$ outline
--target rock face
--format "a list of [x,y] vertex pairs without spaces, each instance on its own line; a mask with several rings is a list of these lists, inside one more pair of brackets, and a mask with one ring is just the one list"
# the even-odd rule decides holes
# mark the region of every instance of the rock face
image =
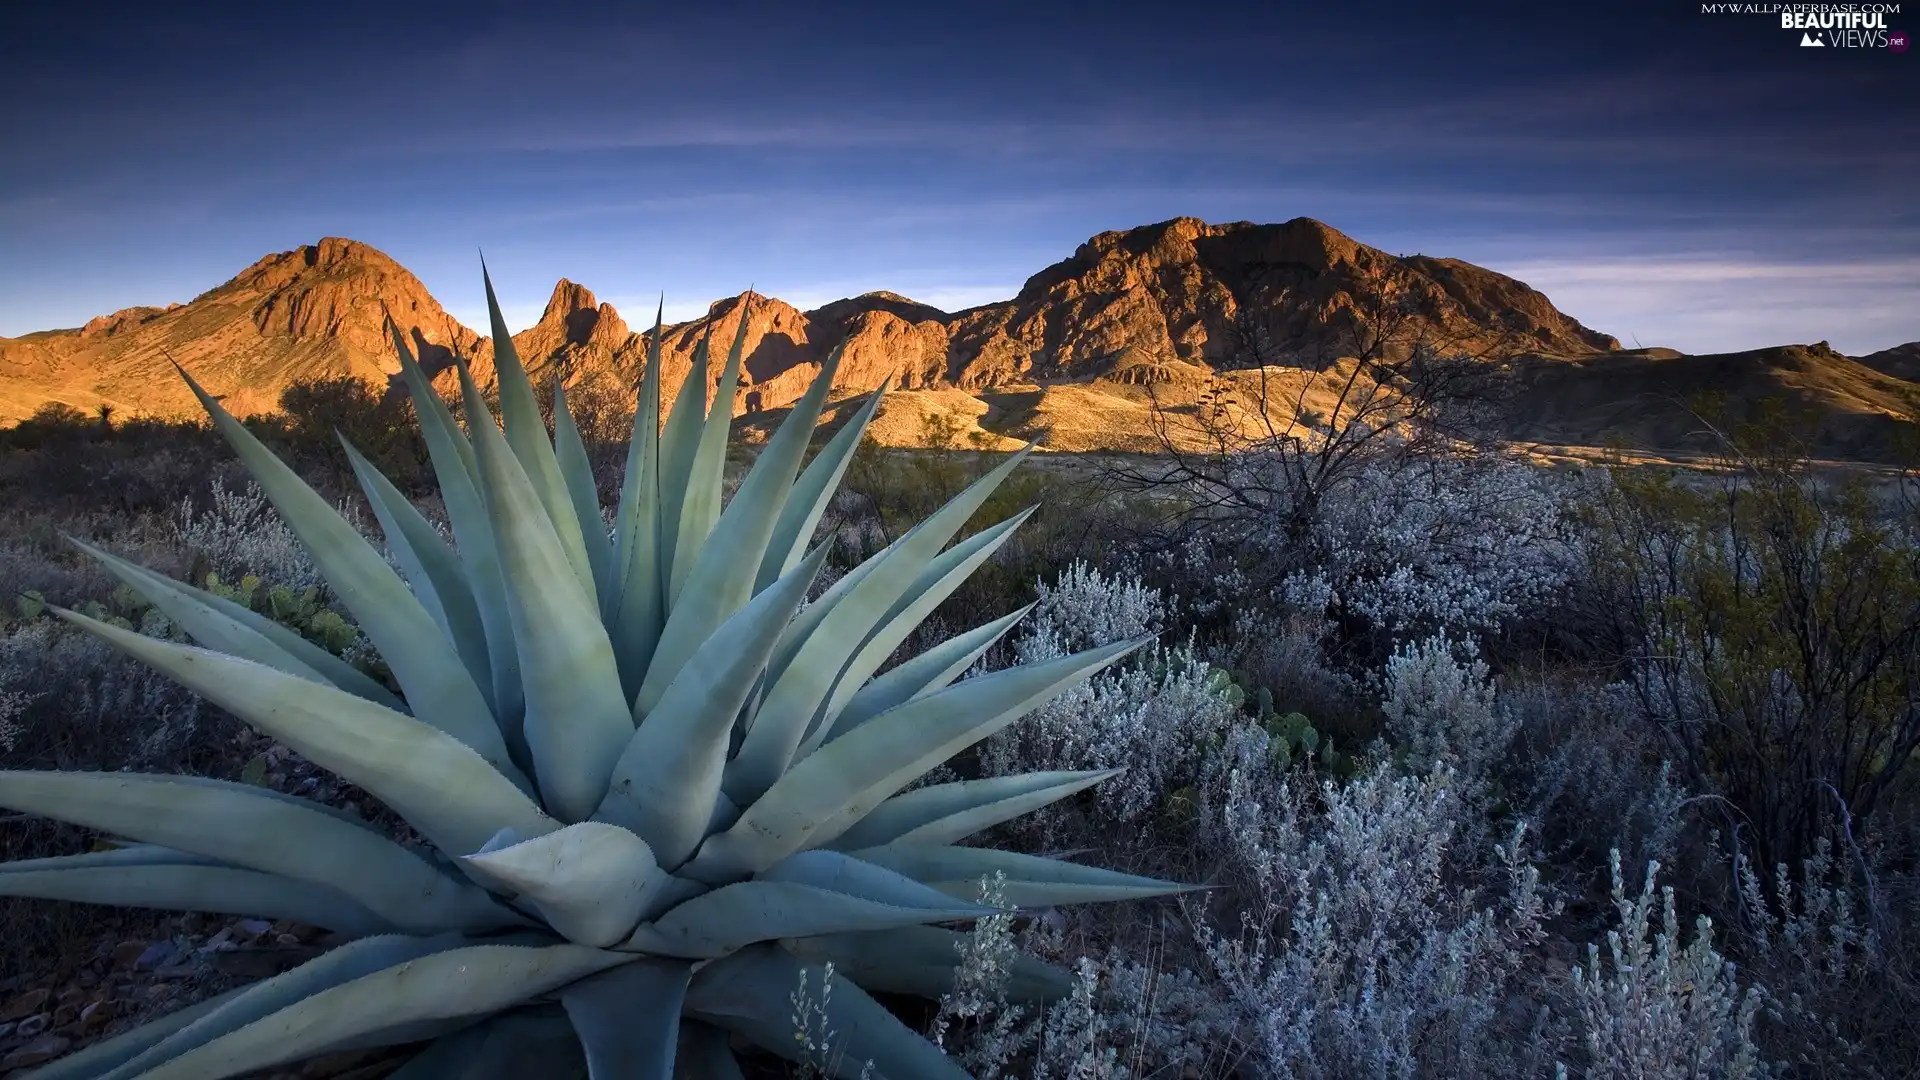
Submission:
[[445,363],[453,348],[471,354],[485,341],[453,320],[413,275],[383,253],[356,241],[328,237],[319,243],[265,257],[228,282],[180,306],[128,309],[94,319],[78,330],[42,332],[0,342],[0,418],[17,420],[48,400],[63,401],[88,411],[101,404],[113,405],[118,415],[193,416],[200,408],[172,366],[177,360],[238,415],[273,410],[284,387],[302,378],[347,375],[379,383],[398,367],[384,331],[383,311],[388,311],[428,361]]
[[[802,312],[774,298],[739,296],[715,302],[705,319],[666,327],[662,347],[664,396],[676,394],[700,337],[711,332],[716,359],[723,358],[743,315],[747,320],[746,356],[738,409],[780,408],[798,399],[832,348],[845,345],[837,386],[862,392],[885,383],[904,390],[959,389],[974,392],[1051,380],[1103,379],[1123,385],[1191,381],[1215,369],[1338,356],[1351,312],[1398,266],[1421,301],[1420,325],[1449,340],[1470,343],[1517,332],[1531,352],[1558,357],[1593,356],[1619,344],[1577,323],[1521,282],[1455,260],[1390,256],[1305,217],[1274,226],[1179,219],[1094,237],[1068,258],[1035,274],[1012,300],[951,314],[893,293],[875,292]],[[125,309],[74,330],[43,332],[0,342],[0,420],[17,420],[50,399],[89,409],[106,402],[122,415],[197,416],[200,410],[171,368],[170,357],[185,366],[236,413],[272,410],[282,388],[303,377],[349,375],[388,385],[397,368],[382,326],[389,312],[445,386],[454,353],[467,358],[482,385],[493,381],[492,347],[488,339],[455,322],[409,271],[365,243],[332,238],[268,257],[184,306]],[[642,373],[647,338],[584,286],[562,279],[537,323],[513,336],[520,358],[540,377],[555,375],[626,392]]]

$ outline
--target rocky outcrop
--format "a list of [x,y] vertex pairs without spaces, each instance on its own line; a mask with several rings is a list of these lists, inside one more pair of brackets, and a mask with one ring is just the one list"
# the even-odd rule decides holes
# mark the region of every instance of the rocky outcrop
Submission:
[[[1462,344],[1509,338],[1544,356],[1584,357],[1618,347],[1612,339],[1582,327],[1525,284],[1457,260],[1391,256],[1306,217],[1273,226],[1178,219],[1098,236],[1032,277],[1012,300],[951,314],[891,292],[873,292],[803,312],[774,298],[741,296],[720,300],[701,319],[664,328],[662,379],[667,400],[678,391],[700,338],[711,332],[717,362],[747,319],[746,355],[737,409],[778,408],[798,399],[832,349],[845,345],[836,385],[845,390],[957,388],[973,392],[1046,380],[1103,379],[1133,386],[1204,378],[1211,370],[1341,356],[1346,328],[1394,270],[1418,300],[1420,330]],[[348,375],[390,385],[397,368],[384,327],[389,313],[448,390],[453,356],[465,356],[482,386],[493,382],[492,342],[452,319],[414,276],[385,254],[356,240],[331,239],[267,257],[184,306],[125,309],[74,329],[0,340],[0,419],[18,419],[49,399],[86,409],[110,403],[120,414],[198,415],[198,406],[171,370],[176,359],[238,413],[272,410],[283,387],[305,377]],[[561,279],[538,322],[513,336],[517,352],[533,373],[630,393],[646,361],[647,337],[583,285]]]

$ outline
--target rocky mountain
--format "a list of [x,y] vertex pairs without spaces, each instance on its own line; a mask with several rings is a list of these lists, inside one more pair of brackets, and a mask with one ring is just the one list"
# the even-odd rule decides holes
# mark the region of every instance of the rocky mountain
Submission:
[[[665,327],[662,376],[667,398],[678,391],[700,338],[709,332],[722,349],[747,318],[747,355],[738,409],[778,409],[798,398],[832,348],[846,346],[836,384],[849,394],[887,383],[902,391],[883,430],[909,440],[917,418],[942,412],[983,446],[1038,436],[1060,449],[1146,447],[1150,399],[1194,397],[1237,370],[1268,365],[1306,375],[1354,351],[1353,327],[1388,301],[1403,303],[1400,332],[1388,351],[1420,338],[1527,359],[1538,368],[1530,394],[1543,395],[1540,417],[1599,416],[1591,396],[1625,384],[1621,373],[1666,371],[1655,351],[1623,352],[1615,339],[1582,326],[1525,283],[1455,259],[1388,255],[1307,217],[1267,225],[1178,219],[1094,236],[1069,257],[1034,274],[1012,299],[951,314],[890,292],[874,292],[803,312],[775,298],[743,295],[714,302],[705,318]],[[418,279],[385,254],[357,241],[331,238],[265,259],[183,306],[127,308],[79,327],[0,340],[0,422],[18,420],[50,400],[90,410],[107,403],[121,415],[198,416],[198,407],[171,367],[177,360],[238,413],[272,410],[282,389],[302,377],[349,375],[393,387],[397,365],[382,329],[389,311],[449,389],[452,356],[465,356],[484,385],[492,380],[492,342],[452,318]],[[644,364],[651,313],[635,312],[633,323],[582,285],[561,279],[538,322],[514,335],[516,350],[537,374],[629,393]],[[1863,359],[1849,378],[1899,383],[1920,366],[1911,345]],[[1535,434],[1595,435],[1594,424],[1541,421]],[[1842,397],[1878,408],[1888,394]]]

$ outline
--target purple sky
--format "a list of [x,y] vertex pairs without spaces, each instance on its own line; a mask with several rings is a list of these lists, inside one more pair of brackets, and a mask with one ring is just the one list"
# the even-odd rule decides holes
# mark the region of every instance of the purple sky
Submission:
[[[679,318],[750,285],[803,307],[882,287],[952,310],[999,299],[1096,232],[1188,214],[1219,222],[1312,216],[1387,251],[1459,257],[1528,280],[1574,317],[1622,339],[1704,352],[1824,339],[1856,355],[1920,336],[1920,51],[1801,46],[1775,15],[1703,15],[1701,3],[1528,4],[1022,3],[590,5],[388,5],[94,4],[77,0],[0,15],[0,336],[69,325],[122,306],[190,299],[267,253],[338,234],[369,242],[409,266],[463,322],[482,327],[476,247],[484,247],[513,327],[533,321],[558,276],[582,282],[639,323],[661,289]],[[1889,18],[1892,30],[1920,28],[1919,10]]]

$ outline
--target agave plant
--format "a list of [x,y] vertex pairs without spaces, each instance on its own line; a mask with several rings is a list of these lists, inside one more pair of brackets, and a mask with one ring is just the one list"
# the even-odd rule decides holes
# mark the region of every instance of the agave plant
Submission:
[[[186,776],[32,771],[0,773],[0,804],[116,836],[111,850],[0,864],[0,894],[286,919],[336,932],[347,942],[296,968],[89,1047],[34,1076],[211,1080],[340,1049],[425,1044],[396,1077],[589,1076],[594,1080],[741,1077],[736,1045],[796,1056],[791,995],[803,977],[819,987],[832,967],[830,1071],[908,1079],[966,1074],[865,992],[936,996],[953,985],[959,924],[997,910],[977,903],[981,879],[1004,876],[1005,904],[1023,907],[1147,897],[1177,885],[959,842],[983,829],[1087,788],[1111,774],[1063,771],[911,787],[927,771],[1144,642],[1132,641],[962,680],[958,677],[1025,612],[1011,613],[880,670],[913,629],[1009,536],[1025,512],[948,545],[1020,458],[1018,454],[807,603],[827,546],[805,550],[882,394],[878,390],[802,469],[836,372],[836,351],[722,508],[722,468],[747,327],[743,318],[708,408],[710,328],[661,427],[661,323],[657,315],[614,524],[606,527],[583,442],[556,387],[551,438],[487,282],[502,417],[498,424],[463,362],[464,433],[397,332],[393,336],[451,524],[450,545],[386,478],[346,447],[394,561],[390,562],[183,372],[217,426],[304,544],[391,671],[399,693],[264,615],[76,542],[205,647],[156,640],[64,609],[57,611],[384,802],[425,840],[408,846],[340,810],[259,787]],[[1013,968],[1012,997],[1042,1001],[1069,989],[1065,973],[1026,957]]]

